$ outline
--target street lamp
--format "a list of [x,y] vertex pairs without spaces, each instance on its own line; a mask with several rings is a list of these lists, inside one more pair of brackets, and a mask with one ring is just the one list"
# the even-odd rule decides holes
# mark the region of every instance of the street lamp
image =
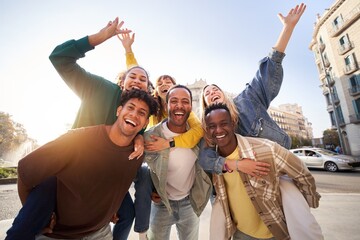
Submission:
[[318,50],[321,57],[321,62],[325,72],[326,80],[326,84],[324,84],[328,87],[330,99],[332,105],[334,116],[335,123],[337,130],[340,143],[340,146],[344,154],[346,153],[346,149],[345,149],[341,133],[341,129],[339,125],[339,120],[338,115],[336,110],[334,101],[335,99],[333,94],[334,92],[334,87],[333,89],[334,82],[332,78],[329,73],[330,70],[331,72],[332,67],[329,67],[329,70],[326,68],[323,55],[322,54],[319,46]]

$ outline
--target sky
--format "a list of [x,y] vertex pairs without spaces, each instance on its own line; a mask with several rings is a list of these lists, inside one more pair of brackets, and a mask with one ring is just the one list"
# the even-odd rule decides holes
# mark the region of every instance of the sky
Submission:
[[[149,71],[150,79],[154,82],[159,75],[168,74],[174,77],[179,84],[191,84],[200,79],[217,84],[226,91],[237,94],[243,90],[246,83],[252,79],[258,67],[258,62],[269,53],[280,33],[282,25],[276,14],[281,13],[285,16],[292,7],[302,2],[287,0],[254,0],[250,1],[228,0],[150,0],[115,1],[73,0],[52,1],[44,0],[14,0],[0,2],[0,111],[11,114],[13,120],[24,125],[30,137],[42,144],[55,138],[64,133],[74,120],[80,101],[66,85],[54,69],[48,58],[53,49],[58,45],[70,39],[78,39],[97,32],[117,17],[125,22],[124,26],[135,32],[135,42],[132,47],[139,64]],[[326,109],[325,99],[322,93],[313,54],[309,49],[317,13],[324,14],[325,10],[333,4],[336,0],[324,0],[320,1],[303,1],[308,7],[296,27],[286,50],[286,56],[283,61],[284,77],[281,91],[271,105],[275,107],[288,103],[301,105],[304,115],[312,124],[314,137],[322,137],[322,132],[331,126],[330,119]],[[120,42],[115,36],[86,54],[78,63],[88,71],[115,82],[116,74],[126,68],[124,50]]]

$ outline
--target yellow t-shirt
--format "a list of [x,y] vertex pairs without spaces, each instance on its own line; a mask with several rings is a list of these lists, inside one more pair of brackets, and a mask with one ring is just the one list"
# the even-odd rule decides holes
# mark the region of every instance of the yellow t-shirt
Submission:
[[[236,225],[238,230],[242,232],[255,238],[269,238],[274,237],[269,230],[263,222],[258,214],[247,193],[240,176],[238,172],[235,171],[231,173],[225,173],[224,176],[226,189],[229,201],[229,204],[231,215]],[[229,155],[226,159],[233,161],[240,159],[238,146],[233,153]]]

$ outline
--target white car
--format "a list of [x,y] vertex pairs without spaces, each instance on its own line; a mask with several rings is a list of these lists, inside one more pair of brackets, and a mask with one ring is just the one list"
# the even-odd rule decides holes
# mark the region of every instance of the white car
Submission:
[[309,168],[319,168],[324,169],[328,171],[335,172],[339,170],[354,170],[355,167],[360,167],[360,161],[357,161],[354,157],[347,155],[338,154],[334,152],[325,149],[319,148],[299,148],[295,149],[290,149],[290,151],[299,157],[305,164]]

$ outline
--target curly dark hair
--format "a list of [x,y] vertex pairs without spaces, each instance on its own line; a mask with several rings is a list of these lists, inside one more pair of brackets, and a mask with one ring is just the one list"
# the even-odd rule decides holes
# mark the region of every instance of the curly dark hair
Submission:
[[135,98],[139,99],[139,100],[143,101],[148,105],[149,109],[149,116],[152,115],[156,115],[158,110],[158,103],[154,97],[148,93],[142,90],[136,89],[131,89],[133,90],[125,91],[123,92],[119,103],[120,106],[124,106],[130,99]]
[[204,116],[207,116],[210,112],[215,110],[222,109],[228,112],[230,116],[230,111],[226,104],[224,103],[215,103],[213,104],[212,104],[205,108]]

